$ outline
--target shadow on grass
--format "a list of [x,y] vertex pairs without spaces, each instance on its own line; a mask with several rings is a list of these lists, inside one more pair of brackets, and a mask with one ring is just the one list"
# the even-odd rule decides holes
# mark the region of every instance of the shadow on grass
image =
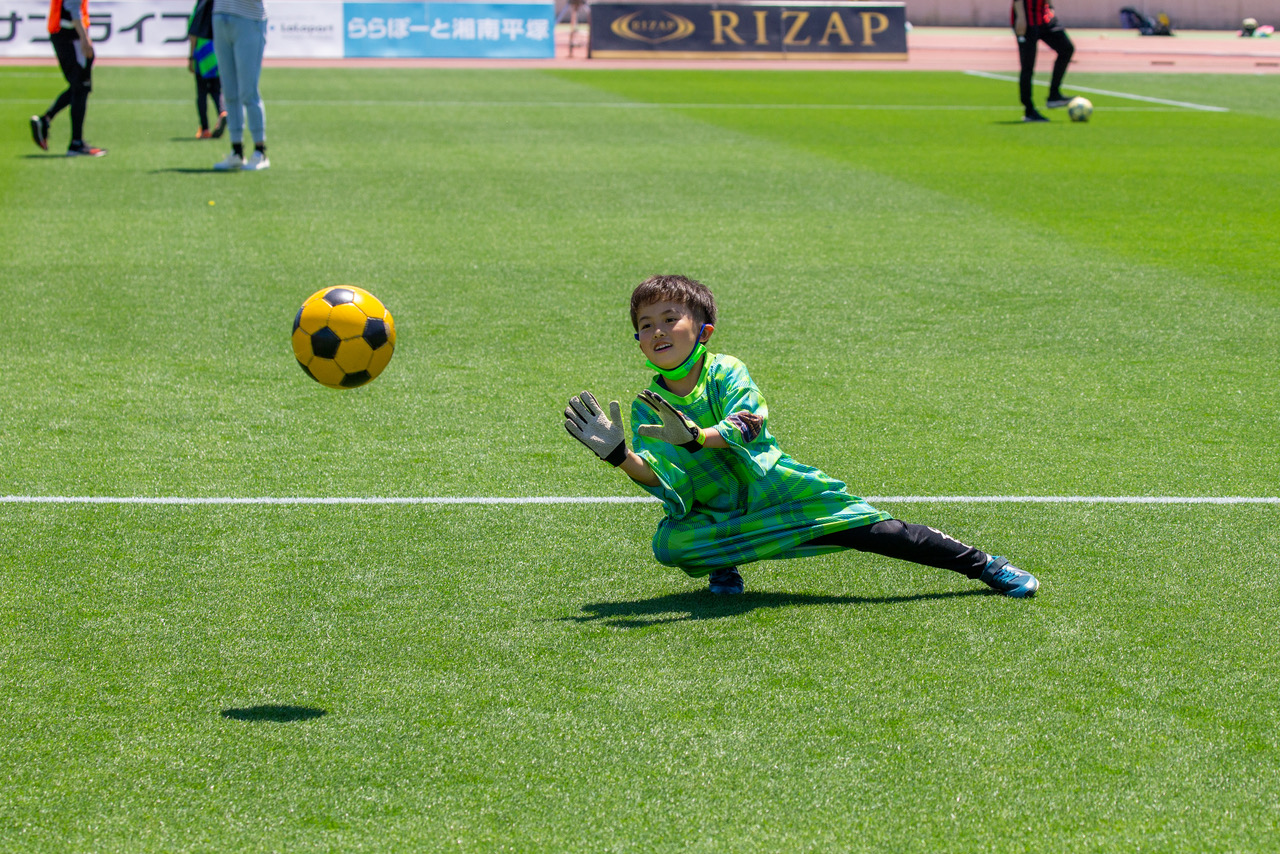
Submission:
[[620,602],[602,602],[583,605],[581,614],[560,618],[561,621],[583,623],[599,621],[613,627],[636,628],[690,620],[715,619],[734,616],[762,608],[781,608],[826,605],[884,605],[972,596],[994,595],[995,591],[985,588],[957,591],[930,593],[901,596],[873,597],[798,594],[775,592],[748,592],[734,596],[716,596],[704,590],[669,594],[648,599]]
[[279,723],[285,723],[311,719],[320,717],[326,714],[326,710],[316,708],[285,705],[273,705],[261,705],[245,708],[236,708],[226,709],[220,712],[221,717],[229,719],[244,721],[263,721]]

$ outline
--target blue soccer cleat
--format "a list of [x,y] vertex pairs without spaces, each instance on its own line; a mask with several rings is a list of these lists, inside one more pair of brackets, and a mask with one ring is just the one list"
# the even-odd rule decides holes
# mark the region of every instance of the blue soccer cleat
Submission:
[[1031,574],[1011,564],[1007,559],[997,556],[992,556],[979,579],[995,590],[1012,598],[1026,598],[1034,596],[1039,586],[1038,580]]
[[745,585],[743,578],[735,567],[729,567],[712,571],[709,580],[709,590],[712,594],[721,595],[735,595],[744,593]]

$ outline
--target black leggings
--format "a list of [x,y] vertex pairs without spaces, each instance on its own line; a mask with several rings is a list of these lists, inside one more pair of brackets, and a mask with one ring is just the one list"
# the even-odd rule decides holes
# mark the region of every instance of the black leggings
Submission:
[[218,114],[222,113],[222,94],[220,78],[216,76],[209,78],[202,77],[197,70],[196,75],[196,103],[201,127],[204,131],[209,129],[209,123],[206,99],[212,99],[213,103]]
[[1057,55],[1052,72],[1049,92],[1051,96],[1058,94],[1063,79],[1074,51],[1074,46],[1055,18],[1052,24],[1036,27],[1028,26],[1025,38],[1019,42],[1020,75],[1019,80],[1019,90],[1021,101],[1026,109],[1035,109],[1032,97],[1032,77],[1035,66],[1038,41],[1044,41],[1046,45],[1055,51]]
[[50,37],[62,72],[68,84],[68,88],[60,94],[46,114],[50,120],[63,109],[70,106],[72,127],[71,141],[83,141],[83,127],[88,97],[92,89],[91,74],[93,59],[85,59],[81,65],[82,55],[79,49],[79,38],[74,30],[61,30]]
[[876,554],[958,572],[972,579],[977,579],[986,566],[990,555],[958,541],[934,528],[891,519],[822,536],[810,541],[810,545],[832,545]]

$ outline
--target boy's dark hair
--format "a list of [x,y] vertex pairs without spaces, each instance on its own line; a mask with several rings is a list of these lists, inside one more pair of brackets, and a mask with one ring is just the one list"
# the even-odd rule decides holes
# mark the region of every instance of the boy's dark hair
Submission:
[[711,290],[698,281],[679,275],[656,275],[650,277],[635,288],[631,296],[630,315],[633,327],[638,329],[638,312],[641,307],[658,302],[671,301],[685,306],[699,323],[715,325],[717,308]]

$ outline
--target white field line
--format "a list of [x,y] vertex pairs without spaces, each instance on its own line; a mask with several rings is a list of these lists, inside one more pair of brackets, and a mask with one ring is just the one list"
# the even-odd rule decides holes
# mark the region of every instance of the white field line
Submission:
[[[464,109],[483,108],[498,109],[523,108],[652,110],[661,109],[774,111],[1006,111],[1010,105],[884,104],[765,104],[612,102],[498,101],[448,101],[302,100],[272,99],[271,103],[278,106],[396,108],[417,107],[437,109]],[[95,98],[94,104],[105,105],[153,106],[188,105],[187,99],[127,99]],[[1167,112],[1183,109],[1186,105],[1169,102],[1170,107],[1108,107],[1108,111]],[[0,104],[45,104],[47,99],[28,99],[0,98]]]
[[[1073,92],[1083,92],[1151,103],[1194,110],[1214,112],[1229,112],[1229,108],[1146,96],[1067,84],[1063,87]],[[964,74],[995,80],[1018,83],[1018,76],[983,71],[969,70]],[[1033,80],[1034,85],[1045,86],[1049,85],[1041,80]]]
[[[568,505],[657,503],[657,499],[647,496],[544,496],[491,497],[481,496],[451,497],[224,497],[144,496],[42,496],[9,495],[0,497],[0,504],[150,505],[513,505],[549,504]],[[1280,497],[1235,496],[943,496],[870,496],[865,500],[874,504],[929,503],[974,504],[1117,504],[1146,505],[1280,505]]]

